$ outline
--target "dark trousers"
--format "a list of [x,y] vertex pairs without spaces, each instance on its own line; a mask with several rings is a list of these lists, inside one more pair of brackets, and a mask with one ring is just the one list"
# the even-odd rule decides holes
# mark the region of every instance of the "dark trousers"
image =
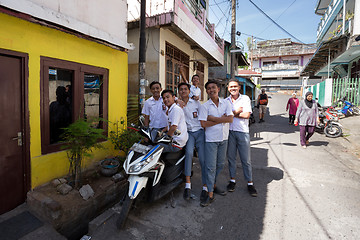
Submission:
[[312,135],[313,135],[315,130],[315,126],[301,126],[300,124],[300,140],[301,146],[305,146],[306,145],[306,141],[308,141]]
[[295,116],[296,115],[289,114],[289,123],[294,124]]

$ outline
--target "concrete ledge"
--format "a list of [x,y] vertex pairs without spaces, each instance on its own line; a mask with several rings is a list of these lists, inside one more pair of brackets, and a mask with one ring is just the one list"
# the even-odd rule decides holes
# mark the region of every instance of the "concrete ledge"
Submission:
[[61,234],[68,238],[75,239],[79,239],[88,232],[88,223],[113,205],[120,201],[126,190],[127,183],[125,179],[116,183],[112,181],[110,177],[99,177],[95,179],[92,179],[88,184],[91,186],[95,193],[93,197],[85,201],[77,190],[73,189],[69,194],[65,195],[59,194],[54,187],[50,184],[45,185],[37,188],[27,193],[27,203],[29,208],[42,220],[50,224]]

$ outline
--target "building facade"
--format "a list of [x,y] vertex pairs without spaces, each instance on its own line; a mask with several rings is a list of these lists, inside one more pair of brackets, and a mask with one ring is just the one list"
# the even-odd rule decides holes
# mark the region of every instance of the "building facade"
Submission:
[[[201,100],[205,99],[204,83],[208,80],[208,70],[209,66],[217,66],[223,64],[223,40],[219,37],[215,31],[214,24],[210,24],[207,19],[209,7],[208,1],[185,0],[163,1],[165,0],[148,0],[146,8],[146,78],[150,84],[153,81],[159,81],[162,85],[162,89],[171,89],[177,92],[177,85],[181,80],[179,68],[183,67],[189,80],[195,74],[200,75],[200,87],[202,90]],[[137,47],[134,51],[129,52],[129,116],[135,119],[137,114],[137,96],[139,92],[139,76],[138,72],[139,50]],[[139,43],[139,31],[140,3],[136,1],[128,1],[128,40],[138,47]]]
[[[61,149],[61,139],[52,122],[59,121],[68,125],[80,117],[90,118],[101,117],[112,122],[126,117],[127,82],[128,76],[127,51],[133,47],[127,43],[127,23],[126,19],[127,5],[126,1],[109,0],[105,3],[94,0],[85,1],[77,0],[72,1],[18,0],[0,0],[0,72],[2,87],[0,91],[1,100],[0,115],[3,123],[0,138],[0,214],[9,210],[24,202],[28,191],[55,178],[66,175],[69,170],[69,163],[66,152]],[[103,142],[110,148],[93,152],[94,156],[84,161],[85,168],[112,153],[110,144]],[[97,127],[107,130],[107,125],[102,122],[96,122]],[[122,25],[109,24],[114,22]]]
[[315,10],[315,14],[322,16],[318,25],[317,36],[317,50],[300,75],[307,76],[318,76],[324,79],[329,78],[345,77],[348,78],[360,78],[360,0],[350,0],[346,1],[340,0],[318,0]]
[[282,39],[262,41],[258,42],[256,48],[252,52],[252,69],[261,74],[262,78],[260,81],[261,86],[269,89],[273,88],[282,89],[299,89],[302,84],[302,78],[300,77],[300,73],[316,50],[315,44],[305,44],[294,42],[289,38]]

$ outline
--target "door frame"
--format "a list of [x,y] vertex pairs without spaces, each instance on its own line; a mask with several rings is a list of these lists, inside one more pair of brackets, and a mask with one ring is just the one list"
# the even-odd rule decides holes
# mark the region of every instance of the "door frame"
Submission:
[[6,56],[19,58],[21,61],[21,105],[22,103],[21,110],[21,118],[23,138],[22,158],[24,174],[23,183],[24,181],[24,189],[23,196],[26,201],[26,193],[30,190],[31,186],[30,165],[30,128],[29,121],[28,88],[28,80],[29,76],[28,65],[28,54],[0,48],[0,54]]

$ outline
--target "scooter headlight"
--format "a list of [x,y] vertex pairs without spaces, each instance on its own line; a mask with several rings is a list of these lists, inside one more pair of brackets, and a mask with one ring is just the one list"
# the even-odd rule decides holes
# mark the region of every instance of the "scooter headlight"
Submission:
[[129,173],[139,172],[154,159],[154,155],[153,154],[149,156],[145,159],[144,159],[140,162],[134,165],[129,168]]

